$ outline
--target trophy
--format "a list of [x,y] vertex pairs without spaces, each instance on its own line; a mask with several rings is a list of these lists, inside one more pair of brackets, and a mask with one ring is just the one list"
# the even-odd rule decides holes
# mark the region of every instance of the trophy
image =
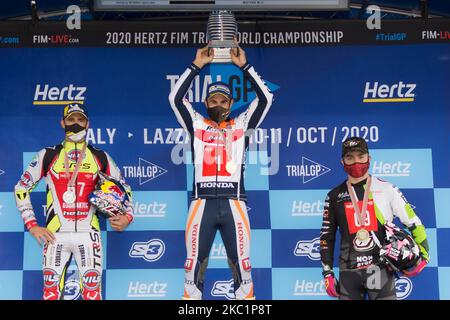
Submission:
[[235,40],[238,31],[237,24],[234,14],[232,12],[224,10],[220,10],[211,12],[208,20],[207,31],[207,39],[209,43],[208,48],[214,48],[214,59],[211,63],[227,63],[231,62],[230,49],[237,47]]

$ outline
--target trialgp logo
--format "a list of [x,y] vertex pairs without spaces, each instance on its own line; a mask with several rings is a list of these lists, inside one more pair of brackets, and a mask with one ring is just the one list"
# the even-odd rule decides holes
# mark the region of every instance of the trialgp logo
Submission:
[[366,82],[365,85],[364,96],[363,103],[389,102],[414,102],[415,96],[415,90],[417,85],[412,83],[405,83],[401,81],[393,84],[385,84],[377,82]]
[[83,104],[85,99],[85,94],[87,90],[87,87],[73,85],[72,83],[65,87],[51,86],[48,84],[37,84],[35,90],[33,101],[33,105],[65,105],[73,103]]
[[167,170],[142,158],[139,158],[139,166],[123,166],[124,178],[139,178],[139,185],[142,185],[168,172]]
[[303,185],[331,171],[331,169],[327,167],[312,160],[302,156],[302,160],[301,165],[286,165],[286,168],[288,177],[302,177]]
[[[253,86],[249,80],[242,75],[237,75],[235,70],[226,66],[215,65],[211,67],[211,74],[203,76],[197,76],[192,80],[192,85],[188,91],[186,97],[190,103],[201,103],[205,101],[207,94],[207,88],[210,83],[221,81],[227,83],[230,88],[234,100],[233,111],[251,102],[256,96]],[[169,83],[171,92],[181,75],[166,75],[166,79]],[[279,89],[279,86],[264,79],[268,88],[273,92]]]

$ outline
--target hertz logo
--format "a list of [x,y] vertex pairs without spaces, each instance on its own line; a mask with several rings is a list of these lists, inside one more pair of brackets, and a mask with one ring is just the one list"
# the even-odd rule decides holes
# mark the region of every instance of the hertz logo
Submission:
[[371,83],[366,81],[363,103],[389,102],[414,102],[415,96],[414,90],[416,89],[417,84],[406,84],[401,81],[400,82],[392,85],[380,84],[377,82]]
[[71,84],[68,86],[62,88],[56,87],[51,87],[47,84],[43,85],[37,84],[36,87],[34,96],[33,105],[65,105],[73,103],[83,104],[85,99],[84,95],[88,87],[78,87]]

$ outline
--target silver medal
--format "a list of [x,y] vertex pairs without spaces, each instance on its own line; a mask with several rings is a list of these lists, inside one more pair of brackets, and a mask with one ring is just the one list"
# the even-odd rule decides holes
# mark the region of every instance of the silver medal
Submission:
[[75,201],[76,197],[75,192],[71,189],[70,188],[63,194],[63,198],[64,202],[65,202],[69,204],[73,204]]

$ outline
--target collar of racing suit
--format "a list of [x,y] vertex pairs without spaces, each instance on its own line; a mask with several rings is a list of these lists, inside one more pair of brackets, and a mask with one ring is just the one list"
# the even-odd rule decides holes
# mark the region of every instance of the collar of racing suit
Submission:
[[367,182],[367,178],[359,182],[354,184],[352,182],[352,186],[364,186]]
[[85,141],[75,142],[77,143],[68,140],[64,140],[62,144],[63,144],[64,148],[65,151],[69,151],[75,149],[79,149],[81,150],[86,142]]
[[233,118],[228,117],[227,119],[218,124],[215,122],[209,119],[206,119],[205,117],[204,121],[206,124],[212,126],[212,127],[216,127],[217,126],[219,128],[224,129],[235,124],[235,122]]

